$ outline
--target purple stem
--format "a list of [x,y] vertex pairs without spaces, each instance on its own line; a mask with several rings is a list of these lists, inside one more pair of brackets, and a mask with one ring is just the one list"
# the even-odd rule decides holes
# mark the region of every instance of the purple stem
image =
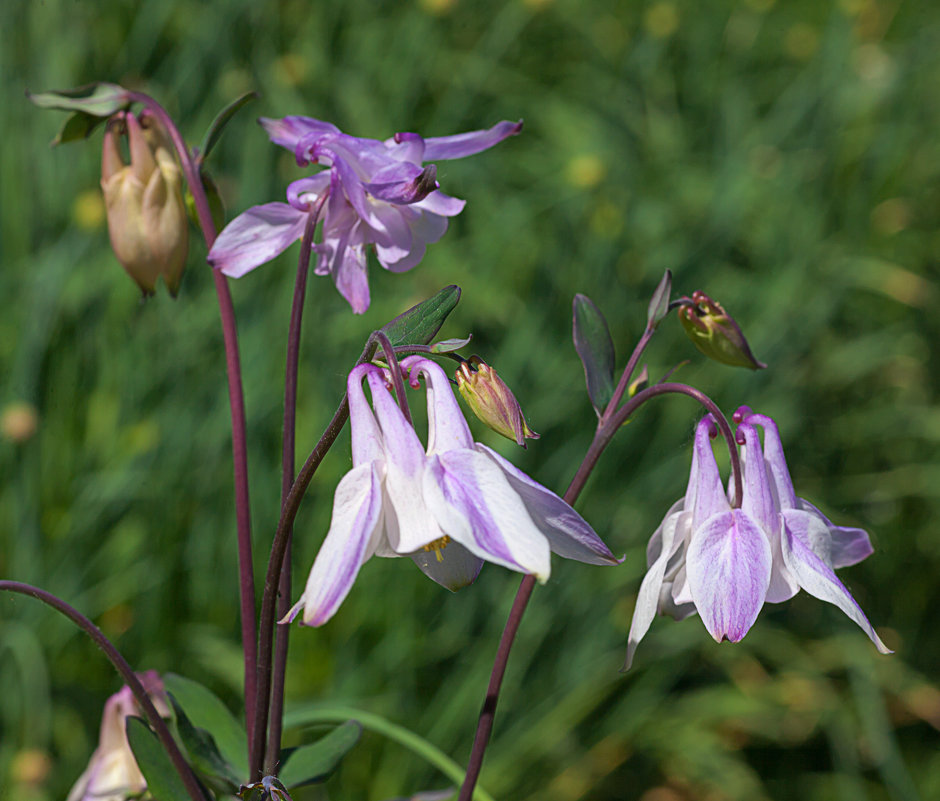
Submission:
[[[296,404],[300,342],[304,301],[314,235],[324,201],[328,195],[324,193],[309,216],[301,244],[289,327],[286,363],[282,447],[282,487],[281,502],[282,510],[294,480]],[[276,775],[280,754],[282,727],[285,676],[289,639],[289,626],[277,630],[269,718],[270,726],[264,765],[265,775]],[[291,574],[290,570],[292,526],[286,530],[286,541],[279,582],[278,617],[282,617],[289,611],[291,594]]]
[[395,349],[385,333],[380,330],[375,332],[373,336],[382,349],[384,353],[399,406],[407,422],[411,425],[412,419],[408,403],[404,384]]
[[[733,434],[725,417],[715,403],[702,392],[685,384],[656,384],[638,393],[611,416],[609,405],[599,423],[593,440],[579,468],[564,495],[564,500],[572,506],[583,489],[601,454],[623,422],[645,402],[659,395],[671,393],[685,394],[696,400],[712,413],[729,446],[737,498],[742,498],[740,464]],[[473,743],[463,784],[457,801],[470,801],[480,773],[486,748],[492,731],[499,694],[509,655],[519,626],[535,585],[534,576],[526,575],[522,580],[514,600],[499,643]],[[646,341],[642,338],[633,354],[638,358]],[[628,374],[626,369],[620,382],[623,387]],[[631,364],[635,367],[636,359],[631,358]]]
[[636,346],[623,372],[613,395],[604,412],[604,419],[609,418],[618,407],[640,358],[656,329],[648,325]]
[[[212,269],[213,277],[219,305],[224,339],[231,419],[238,551],[241,629],[244,659],[244,682],[246,727],[251,731],[256,715],[255,679],[257,662],[255,595],[252,555],[247,453],[246,418],[234,308],[227,280],[219,271]],[[160,104],[146,94],[129,92],[131,99],[144,105],[160,119],[174,143],[195,207],[207,248],[211,248],[217,236],[209,205],[198,170],[176,125]]]
[[[316,470],[344,426],[349,414],[348,398],[344,395],[342,402],[297,476],[282,506],[281,515],[273,540],[263,589],[259,629],[259,656],[257,664],[257,681],[256,696],[263,699],[269,697],[272,679],[271,644],[276,621],[275,604],[283,562],[291,528],[304,494]],[[251,781],[259,781],[262,775],[262,758],[265,742],[265,734],[268,724],[268,708],[266,704],[258,706],[258,713],[249,732],[249,753],[258,755],[250,764]],[[374,334],[369,339],[356,365],[369,361],[375,353],[376,344]]]
[[154,706],[147,692],[130,666],[121,654],[94,623],[66,602],[46,591],[31,585],[20,582],[0,580],[0,591],[8,591],[33,597],[54,608],[86,632],[105,654],[134,695],[140,707],[168,755],[193,801],[208,801],[192,770],[180,751],[166,724]]

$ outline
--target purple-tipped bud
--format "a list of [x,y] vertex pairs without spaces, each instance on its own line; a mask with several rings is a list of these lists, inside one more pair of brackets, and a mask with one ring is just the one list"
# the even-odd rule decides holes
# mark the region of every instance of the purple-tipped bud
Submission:
[[681,306],[678,312],[680,321],[688,336],[700,351],[710,358],[723,364],[745,367],[752,369],[763,369],[767,365],[757,360],[753,354],[740,328],[732,317],[721,306],[699,290],[692,294],[691,303]]
[[536,439],[540,436],[530,428],[518,402],[510,389],[493,369],[475,355],[470,360],[463,362],[456,373],[457,386],[461,394],[475,415],[490,428],[525,448],[525,438]]
[[[129,113],[112,120],[104,135],[101,184],[105,201],[112,248],[117,258],[145,295],[153,295],[158,277],[162,276],[171,294],[176,296],[188,253],[188,222],[183,198],[181,171],[165,132],[153,117],[138,118]],[[119,147],[120,127],[127,132],[131,164],[125,165]]]

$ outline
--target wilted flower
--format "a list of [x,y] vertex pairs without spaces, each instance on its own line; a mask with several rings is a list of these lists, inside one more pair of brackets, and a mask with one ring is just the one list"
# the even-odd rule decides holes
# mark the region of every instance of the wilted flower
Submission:
[[118,144],[118,122],[111,120],[104,135],[101,184],[106,204],[109,233],[114,254],[145,295],[153,295],[158,276],[162,276],[172,296],[176,295],[185,265],[188,249],[188,222],[181,189],[181,172],[172,147],[158,121],[148,114],[139,119],[129,112],[118,115],[126,127],[131,163],[125,166]]
[[319,164],[330,169],[292,183],[287,190],[288,203],[269,203],[254,207],[234,219],[222,232],[209,252],[209,261],[226,275],[237,278],[273,258],[302,237],[310,214],[319,214],[323,222],[322,241],[313,248],[318,254],[315,272],[320,275],[330,274],[341,294],[348,300],[356,314],[366,311],[370,302],[366,265],[366,247],[373,245],[380,265],[393,272],[410,270],[422,259],[427,244],[438,241],[447,229],[447,218],[460,213],[466,202],[438,192],[435,166],[422,167],[422,162],[458,158],[477,153],[520,131],[522,123],[502,122],[489,129],[451,136],[424,139],[414,133],[400,133],[385,142],[348,136],[329,123],[298,116],[260,120],[274,142],[294,152],[299,165]]
[[494,431],[524,447],[526,438],[538,439],[539,435],[531,430],[518,402],[510,389],[494,370],[476,355],[461,363],[456,373],[457,387],[474,414]]
[[[873,551],[867,534],[862,529],[836,527],[815,506],[795,496],[776,425],[771,419],[742,407],[734,418],[740,421],[736,439],[742,446],[743,496],[740,508],[733,508],[724,490],[710,442],[717,430],[709,414],[697,426],[689,483],[685,497],[673,505],[649,542],[647,553],[649,569],[641,585],[629,635],[626,667],[630,666],[636,647],[647,631],[657,611],[681,619],[697,611],[714,640],[740,641],[752,626],[763,604],[788,600],[802,588],[815,597],[833,603],[861,627],[882,653],[889,653],[855,600],[834,573],[834,569],[858,563]],[[764,428],[763,450],[755,425]]]
[[[137,765],[126,736],[125,725],[127,717],[141,714],[132,692],[127,685],[106,701],[101,726],[99,743],[85,771],[72,788],[66,801],[124,801],[131,796],[139,795],[147,787],[146,782]],[[137,675],[161,716],[168,717],[170,713],[165,696],[162,681],[156,671],[148,671]]]
[[[302,608],[305,625],[323,625],[335,612],[351,588],[361,566],[372,556],[410,556],[424,573],[452,591],[473,582],[485,560],[546,580],[550,572],[550,553],[592,564],[614,564],[618,561],[581,516],[571,506],[484,445],[474,442],[442,368],[422,357],[410,357],[401,362],[414,388],[422,374],[426,380],[429,429],[427,451],[388,389],[385,371],[371,365],[359,365],[349,374],[348,387],[353,466],[336,488],[331,526],[313,566],[304,593],[285,619],[293,620]],[[370,385],[373,409],[368,404],[361,384],[364,377]]]
[[740,328],[721,305],[702,292],[696,290],[691,297],[692,303],[683,305],[679,309],[678,313],[680,321],[688,336],[700,351],[710,358],[727,365],[761,369],[767,366],[755,358]]

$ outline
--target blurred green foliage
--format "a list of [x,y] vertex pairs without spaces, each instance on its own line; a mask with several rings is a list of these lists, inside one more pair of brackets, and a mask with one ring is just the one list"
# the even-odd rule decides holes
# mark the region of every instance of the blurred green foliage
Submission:
[[[39,416],[34,437],[0,441],[0,575],[40,584],[92,616],[137,668],[180,672],[211,686],[236,707],[240,686],[230,445],[220,325],[204,251],[195,237],[179,301],[162,294],[145,304],[110,252],[98,188],[100,138],[49,150],[63,116],[31,107],[22,93],[106,80],[153,93],[197,143],[217,110],[245,90],[263,95],[229,127],[209,163],[231,214],[276,198],[299,173],[289,153],[272,146],[250,117],[304,114],[330,120],[351,134],[382,138],[404,129],[439,136],[524,117],[525,132],[477,158],[439,164],[442,188],[470,202],[417,269],[401,277],[371,266],[373,305],[356,318],[326,278],[311,279],[304,334],[298,449],[302,457],[326,424],[368,332],[449,282],[461,285],[464,298],[441,335],[464,336],[513,388],[541,439],[511,457],[540,481],[562,491],[589,441],[594,418],[570,335],[571,298],[583,291],[606,312],[622,364],[644,324],[647,300],[667,267],[679,293],[702,288],[733,313],[768,369],[757,374],[706,363],[668,320],[647,356],[653,377],[686,358],[680,377],[705,389],[728,411],[744,402],[778,419],[799,494],[873,535],[877,554],[841,575],[896,654],[883,658],[841,613],[805,596],[766,609],[741,645],[715,645],[698,621],[656,620],[629,675],[618,674],[648,536],[685,485],[695,410],[685,399],[660,400],[620,433],[578,505],[625,563],[609,570],[556,561],[550,583],[537,590],[512,656],[482,783],[496,798],[534,801],[940,798],[940,641],[934,611],[940,603],[939,317],[940,179],[940,6],[897,0],[789,0],[609,2],[603,0],[260,2],[11,0],[0,7],[0,407],[23,402]],[[403,724],[465,763],[493,652],[519,577],[488,566],[475,586],[451,597],[403,560],[372,560],[334,621],[321,630],[295,630],[291,643],[289,702],[346,704]],[[45,801],[63,798],[94,748],[102,703],[119,683],[102,656],[61,618],[28,598],[0,597],[0,798]],[[278,512],[281,382],[295,249],[233,285],[246,379],[254,529],[259,564],[268,547]],[[400,745],[368,731],[334,778],[303,797],[380,799],[448,784],[444,777]],[[327,526],[333,487],[349,465],[347,433],[318,473],[298,520],[294,583],[302,582]],[[508,455],[513,447],[478,425],[475,435]]]

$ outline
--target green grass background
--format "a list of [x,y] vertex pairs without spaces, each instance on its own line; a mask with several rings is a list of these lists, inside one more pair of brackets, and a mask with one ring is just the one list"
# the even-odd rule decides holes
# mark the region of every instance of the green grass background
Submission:
[[[219,107],[252,88],[263,97],[232,123],[211,162],[231,215],[282,195],[299,171],[288,152],[272,147],[252,117],[304,114],[333,121],[350,134],[383,138],[403,129],[439,136],[524,117],[524,134],[472,159],[438,165],[443,189],[470,202],[414,272],[394,276],[371,265],[372,307],[356,318],[327,279],[311,279],[304,327],[298,437],[300,459],[318,438],[368,331],[450,282],[464,295],[443,336],[475,335],[473,347],[511,383],[541,439],[522,454],[477,425],[474,432],[544,483],[562,492],[589,442],[594,419],[570,336],[570,302],[576,291],[591,295],[608,316],[622,365],[644,323],[647,299],[667,267],[678,292],[707,291],[738,319],[768,370],[754,374],[705,362],[669,321],[646,358],[653,376],[688,358],[679,376],[707,391],[728,412],[743,402],[778,419],[798,492],[842,523],[870,530],[877,553],[841,575],[896,654],[883,658],[841,613],[804,595],[765,610],[742,644],[716,646],[698,620],[656,620],[629,675],[618,674],[649,535],[686,483],[696,408],[683,399],[658,400],[618,435],[577,506],[625,562],[608,570],[555,560],[549,585],[536,591],[511,660],[482,783],[504,801],[940,799],[940,636],[938,632],[940,381],[938,256],[940,205],[940,6],[899,0],[659,2],[431,0],[412,2],[13,0],[0,5],[0,404],[27,402],[38,412],[38,432],[24,444],[0,440],[0,575],[42,585],[93,617],[138,669],[174,670],[206,683],[237,708],[240,680],[230,448],[220,325],[204,249],[195,232],[180,298],[144,302],[110,253],[97,194],[100,140],[48,149],[63,116],[31,107],[23,94],[101,79],[143,89],[163,101],[195,144]],[[335,619],[322,629],[293,632],[288,689],[291,706],[343,702],[407,726],[464,764],[495,646],[519,577],[488,566],[474,587],[450,596],[404,560],[372,560]],[[102,704],[119,682],[99,652],[60,617],[28,598],[0,598],[0,799],[62,800],[94,749]],[[295,249],[232,285],[239,321],[248,407],[253,526],[261,564],[279,509],[279,404]],[[447,780],[403,747],[367,733],[330,782],[298,798],[376,800],[447,785]],[[302,583],[328,524],[333,487],[350,465],[347,433],[322,467],[297,520],[295,583]]]

